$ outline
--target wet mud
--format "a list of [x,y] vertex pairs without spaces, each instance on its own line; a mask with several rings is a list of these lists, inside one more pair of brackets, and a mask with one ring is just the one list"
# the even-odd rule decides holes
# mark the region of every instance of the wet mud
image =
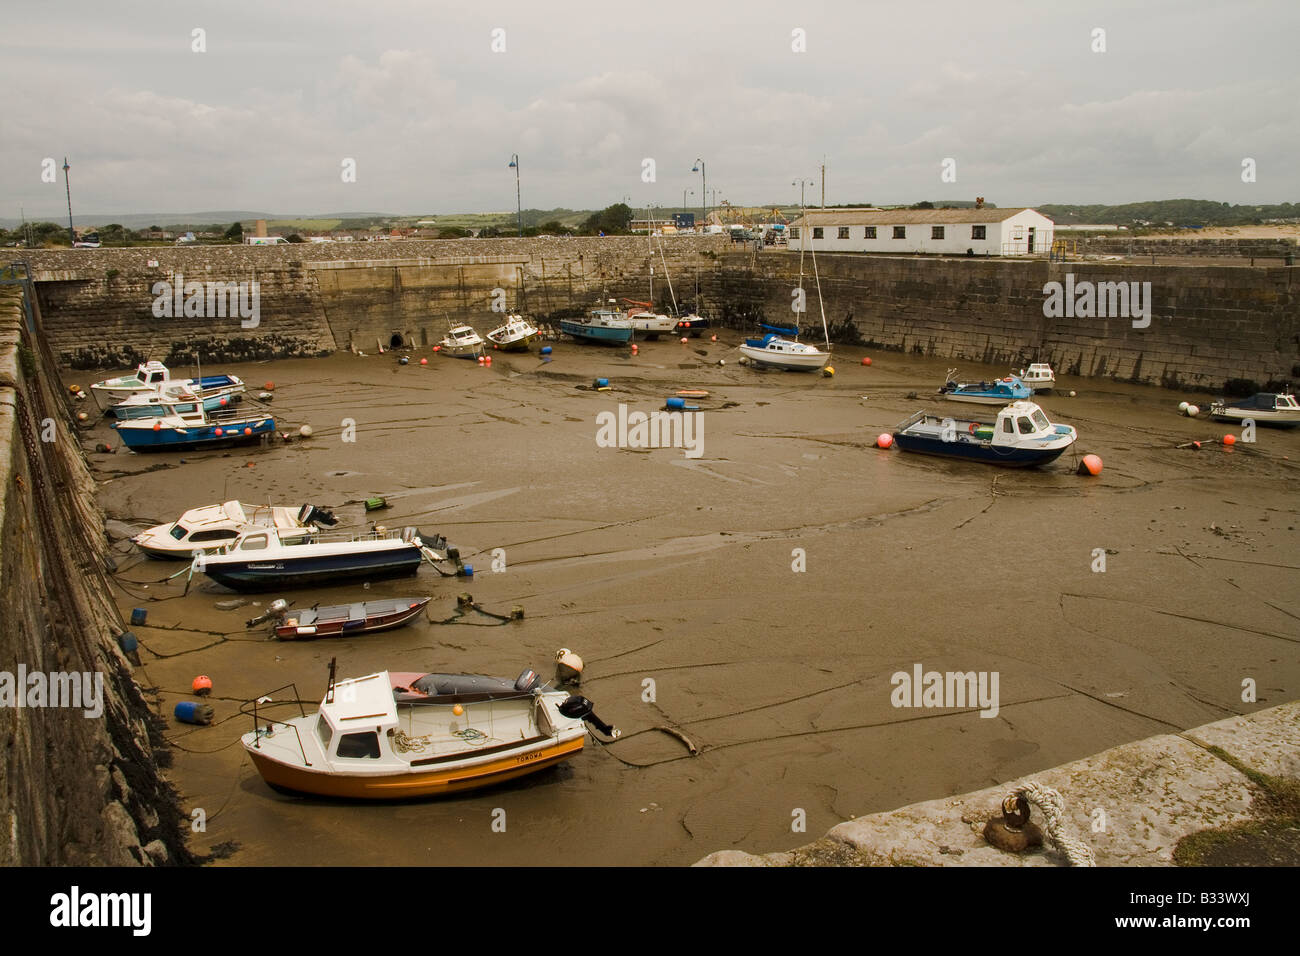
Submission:
[[[911,356],[836,349],[834,378],[740,368],[734,333],[719,338],[641,343],[639,353],[556,342],[553,359],[496,353],[490,368],[421,351],[230,366],[256,392],[274,382],[270,413],[287,433],[310,423],[312,439],[195,453],[91,454],[111,534],[173,520],[186,509],[225,500],[333,508],[343,528],[412,525],[446,535],[475,569],[473,578],[443,578],[427,565],[413,578],[247,597],[247,603],[199,575],[187,585],[183,564],[146,560],[119,536],[115,597],[124,613],[146,608],[137,678],[159,695],[177,751],[172,774],[189,811],[202,808],[207,827],[191,840],[200,855],[219,848],[217,865],[332,864],[688,864],[717,849],[769,852],[799,846],[849,817],[979,788],[1139,739],[1293,699],[1300,688],[1300,600],[1295,493],[1300,432],[1260,428],[1255,445],[1174,447],[1240,429],[1178,415],[1179,393],[1068,377],[1038,401],[1050,418],[1079,428],[1078,451],[1103,457],[1100,477],[1077,476],[1073,452],[1044,469],[1009,470],[875,449],[874,438],[922,407],[978,416],[987,411],[934,397],[948,363]],[[512,677],[528,666],[548,677],[557,648],[570,647],[587,661],[582,691],[626,737],[520,781],[456,798],[393,804],[360,804],[278,794],[263,784],[237,740],[252,727],[239,703],[294,681],[310,713],[336,656],[341,677],[389,670],[473,672]],[[428,615],[402,630],[351,639],[281,643],[243,625],[277,596],[301,605],[432,594]],[[596,416],[624,404],[648,413],[680,389],[704,389],[702,453],[599,447]],[[999,710],[893,707],[891,674],[928,670],[998,672]],[[170,715],[198,674],[213,679],[214,725],[180,725]],[[462,590],[491,611],[523,605],[526,619],[508,624],[470,613],[447,624]],[[102,421],[83,434],[89,448],[116,437]],[[967,380],[1007,374],[1008,369],[963,365]],[[693,757],[680,740],[650,728],[673,727],[700,749]],[[364,498],[383,495],[391,507],[366,515]],[[1243,702],[1243,681],[1254,681],[1257,702]],[[492,829],[495,809],[505,809],[505,833]],[[505,571],[493,572],[494,549],[504,549]]]

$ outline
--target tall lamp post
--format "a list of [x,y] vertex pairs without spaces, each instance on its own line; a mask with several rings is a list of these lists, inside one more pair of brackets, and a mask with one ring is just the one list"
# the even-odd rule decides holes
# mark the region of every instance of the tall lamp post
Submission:
[[65,174],[65,187],[67,196],[67,200],[69,219],[69,227],[70,243],[75,247],[76,240],[75,231],[73,225],[70,195],[70,191],[69,172],[70,166],[65,155],[65,161],[62,168]]
[[[815,185],[815,181],[801,179],[791,182],[792,186],[799,185],[801,190],[800,207],[800,220],[804,219],[805,211],[804,207],[805,191],[807,185]],[[805,236],[801,230],[800,239],[800,249],[804,248]],[[802,228],[806,230],[806,223]]]
[[702,208],[704,221],[701,226],[707,225],[707,185],[705,163],[701,158],[697,158],[695,164],[692,168],[692,172],[699,171],[702,177]]
[[518,230],[519,237],[522,237],[522,222],[521,201],[519,171],[520,166],[519,161],[519,156],[517,153],[513,155],[508,167],[516,169],[517,204]]

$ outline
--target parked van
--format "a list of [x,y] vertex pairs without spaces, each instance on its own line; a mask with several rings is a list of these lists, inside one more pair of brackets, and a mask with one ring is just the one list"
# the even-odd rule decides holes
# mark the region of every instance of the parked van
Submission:
[[251,245],[267,245],[288,244],[288,240],[280,236],[271,236],[261,237],[254,236],[250,237],[245,237],[245,243]]

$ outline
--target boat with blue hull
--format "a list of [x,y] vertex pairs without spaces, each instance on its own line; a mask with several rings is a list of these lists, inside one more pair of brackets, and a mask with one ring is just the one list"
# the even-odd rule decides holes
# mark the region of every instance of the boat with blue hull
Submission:
[[107,413],[117,420],[158,417],[169,412],[171,406],[198,402],[201,400],[204,412],[217,412],[231,407],[242,400],[243,385],[237,388],[220,388],[204,396],[185,387],[172,385],[155,393],[139,393],[111,407]]
[[196,402],[173,405],[157,417],[133,418],[115,422],[112,426],[129,449],[137,452],[185,450],[222,445],[239,444],[259,441],[262,436],[275,433],[275,423],[272,418],[242,416],[232,411],[206,412]]
[[902,451],[975,461],[1007,467],[1035,467],[1052,462],[1077,441],[1077,431],[1071,426],[1052,423],[1035,403],[1017,400],[1002,409],[994,422],[940,416],[919,411],[896,427],[892,439]]
[[973,383],[958,383],[955,379],[956,369],[949,369],[945,384],[938,391],[946,400],[977,404],[994,405],[1004,405],[1010,402],[1026,400],[1032,398],[1033,390],[1017,377],[1011,376],[998,381]]
[[831,353],[784,336],[798,336],[798,329],[760,324],[760,328],[767,332],[763,337],[747,339],[739,349],[743,356],[755,366],[777,368],[789,371],[815,371],[825,367]]
[[580,341],[593,342],[598,344],[613,345],[626,344],[631,341],[634,329],[626,313],[613,309],[592,309],[585,315],[580,317],[560,320],[561,332]]
[[267,527],[249,530],[213,554],[195,554],[191,570],[206,573],[209,578],[235,591],[250,592],[320,586],[346,581],[362,580],[366,581],[414,575],[423,561],[439,562],[448,559],[447,544],[442,536],[423,537],[417,528],[408,527],[398,531],[376,531],[353,536],[302,529],[283,530]]

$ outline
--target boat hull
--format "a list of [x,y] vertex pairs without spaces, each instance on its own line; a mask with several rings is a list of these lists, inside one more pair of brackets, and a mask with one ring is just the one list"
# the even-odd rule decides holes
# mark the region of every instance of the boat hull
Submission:
[[503,342],[499,342],[493,339],[489,338],[495,348],[507,352],[518,352],[527,351],[538,333],[534,333],[509,341]]
[[563,333],[581,341],[607,345],[615,345],[626,344],[631,341],[633,334],[633,328],[615,328],[600,326],[592,326],[561,320],[560,326]]
[[506,744],[499,754],[480,754],[481,759],[469,765],[445,766],[432,765],[427,769],[414,768],[389,774],[350,774],[332,773],[288,765],[270,758],[245,741],[245,748],[265,782],[273,786],[296,792],[329,797],[364,800],[391,800],[433,797],[487,787],[546,769],[579,754],[584,747],[584,736],[562,742],[546,738],[547,744],[523,750],[519,744]]
[[[114,425],[123,443],[136,452],[183,450],[224,445],[249,443],[259,441],[262,436],[275,433],[275,422],[270,418],[231,422],[227,424],[199,425],[179,427],[167,427],[156,430],[142,427],[125,427],[146,419],[129,419]],[[249,434],[243,433],[247,427]]]
[[203,572],[222,585],[238,592],[251,592],[319,586],[352,580],[374,580],[413,575],[417,573],[423,557],[419,549],[413,546],[397,550],[389,549],[376,552],[258,560],[254,559],[213,563],[210,558],[202,567]]
[[[424,598],[415,601],[393,602],[394,609],[387,613],[372,613],[360,618],[350,618],[346,615],[329,615],[329,609],[322,610],[319,615],[326,619],[305,623],[300,616],[294,623],[287,622],[275,628],[276,636],[282,640],[300,640],[369,634],[402,627],[420,614],[428,604],[430,599]],[[364,603],[361,609],[368,611]]]
[[1211,418],[1218,421],[1241,423],[1247,420],[1253,421],[1257,424],[1283,428],[1293,428],[1300,424],[1300,411],[1292,410],[1257,410],[1211,406]]
[[959,460],[975,461],[1011,468],[1027,468],[1048,464],[1059,458],[1069,445],[1045,449],[1011,448],[1000,448],[987,442],[968,441],[961,437],[951,441],[907,434],[900,431],[893,436],[894,443],[903,451]]
[[752,364],[763,367],[783,369],[788,371],[805,372],[816,371],[824,367],[829,360],[829,353],[822,353],[817,355],[801,356],[794,354],[773,355],[764,349],[743,345],[738,349]]

